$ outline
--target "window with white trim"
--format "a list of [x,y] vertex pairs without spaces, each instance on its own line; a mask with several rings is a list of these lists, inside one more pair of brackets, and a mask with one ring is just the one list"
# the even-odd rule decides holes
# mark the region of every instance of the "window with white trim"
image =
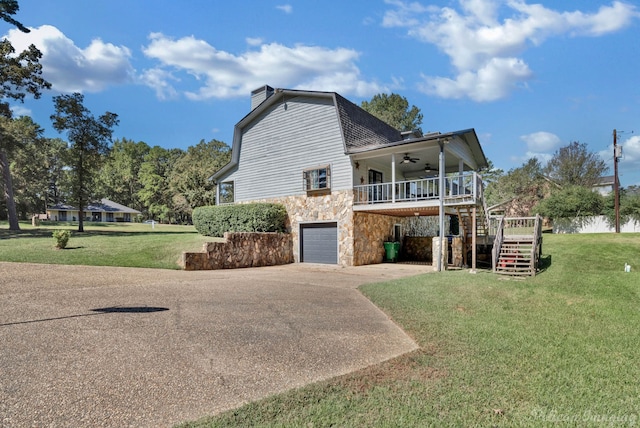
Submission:
[[233,180],[228,182],[221,182],[219,185],[219,204],[229,204],[234,203],[234,184]]
[[331,186],[330,179],[330,166],[328,165],[319,168],[307,169],[303,171],[303,180],[304,190],[308,192],[315,191],[330,190]]

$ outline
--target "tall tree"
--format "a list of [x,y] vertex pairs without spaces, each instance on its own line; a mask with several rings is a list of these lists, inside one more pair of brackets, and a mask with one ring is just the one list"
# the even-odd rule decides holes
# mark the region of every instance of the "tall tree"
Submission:
[[146,214],[152,218],[165,222],[169,222],[174,218],[173,203],[173,194],[170,188],[170,179],[174,166],[179,158],[185,153],[179,149],[168,150],[158,146],[154,146],[145,157],[139,171],[139,177],[141,188],[137,194],[141,202],[145,207]]
[[31,31],[21,23],[14,19],[13,17],[19,10],[19,6],[17,0],[0,0],[0,19],[1,19],[17,27],[21,31],[27,33]]
[[50,205],[59,203],[65,200],[68,195],[67,190],[68,174],[66,168],[67,142],[59,138],[46,138],[42,147],[42,151],[45,155],[46,179],[45,208]]
[[[11,112],[7,98],[23,102],[26,94],[30,94],[36,99],[40,97],[41,90],[51,88],[50,84],[41,77],[42,67],[40,63],[41,53],[34,45],[30,45],[27,49],[15,56],[15,50],[9,41],[5,39],[0,42],[0,99],[5,101],[0,101],[0,115],[6,118],[11,118]],[[4,184],[4,194],[7,206],[10,230],[19,230],[19,226],[13,192],[12,180],[8,158],[8,153],[21,143],[11,137],[9,133],[0,126],[0,163]],[[0,19],[17,27],[20,31],[29,32],[28,28],[13,18],[19,9],[17,0],[0,0]]]
[[519,216],[527,216],[531,214],[533,208],[543,199],[551,184],[544,178],[542,165],[537,158],[531,158],[519,167],[508,171],[507,173],[490,182],[487,187],[485,193],[486,200],[489,206],[502,203],[506,204],[506,209],[510,215]]
[[183,208],[180,212],[186,219],[190,219],[192,209],[196,207],[215,204],[215,184],[208,178],[230,161],[230,148],[223,142],[214,139],[208,142],[202,140],[195,146],[188,147],[187,152],[176,162],[171,179],[172,190],[182,197],[174,198],[175,206]]
[[424,116],[420,113],[420,109],[413,104],[409,109],[409,104],[406,98],[394,93],[389,95],[382,93],[373,96],[372,101],[362,101],[361,107],[368,112],[400,131],[408,131],[417,130],[421,132],[420,126]]
[[84,214],[84,205],[91,200],[95,175],[98,174],[103,158],[108,152],[112,134],[112,128],[118,124],[117,114],[108,111],[96,119],[83,104],[84,98],[79,92],[69,95],[62,95],[54,97],[56,114],[51,116],[54,128],[61,133],[66,131],[70,144],[68,151],[72,180],[72,187],[71,192],[73,201],[79,208],[79,232],[83,232]]
[[46,208],[44,202],[47,189],[47,164],[45,140],[42,135],[44,130],[27,115],[13,120],[10,126],[13,132],[14,137],[21,142],[20,146],[14,151],[10,165],[13,183],[15,203],[20,218],[26,218],[29,214],[42,213]]
[[556,151],[552,158],[547,164],[545,168],[546,174],[560,186],[580,186],[591,188],[603,174],[605,174],[608,170],[607,164],[595,153],[589,151],[586,143],[572,142],[566,146],[562,147]]
[[122,139],[114,141],[105,162],[101,168],[99,182],[99,192],[106,197],[124,205],[143,211],[143,207],[140,201],[138,193],[142,187],[139,178],[139,172],[145,157],[151,149],[145,142],[135,142],[131,140]]
[[502,177],[505,174],[503,170],[495,167],[494,163],[489,159],[487,159],[487,166],[479,171],[482,177],[484,185],[487,186],[491,183],[496,181]]

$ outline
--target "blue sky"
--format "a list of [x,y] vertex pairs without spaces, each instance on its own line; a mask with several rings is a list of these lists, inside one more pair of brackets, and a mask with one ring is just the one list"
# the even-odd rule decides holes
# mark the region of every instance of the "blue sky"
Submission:
[[86,105],[96,116],[110,110],[121,118],[113,136],[171,148],[183,148],[216,138],[231,145],[234,124],[249,112],[250,91],[265,84],[280,88],[335,91],[357,104],[380,92],[398,93],[420,108],[424,116],[422,130],[446,132],[474,127],[488,158],[504,171],[519,166],[530,157],[537,156],[544,162],[560,147],[574,141],[586,143],[612,166],[612,132],[617,128],[624,155],[619,165],[622,186],[640,183],[640,8],[630,1],[554,0],[447,0],[403,1],[399,0],[301,1],[114,0],[76,1],[22,0],[16,18],[33,30],[25,35],[5,25],[2,30],[18,50],[33,42],[43,53],[43,74],[54,86],[41,99],[14,106],[14,113],[31,115],[51,137],[57,136],[48,117],[54,113],[51,97],[60,93],[83,92]]

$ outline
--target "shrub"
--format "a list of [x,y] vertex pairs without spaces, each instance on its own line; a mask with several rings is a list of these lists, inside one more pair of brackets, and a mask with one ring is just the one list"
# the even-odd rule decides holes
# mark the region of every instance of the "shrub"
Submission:
[[68,230],[55,230],[52,235],[56,242],[56,248],[61,249],[67,248],[66,247],[72,233]]
[[579,186],[567,186],[544,199],[535,207],[534,212],[546,217],[553,219],[600,215],[604,206],[604,199],[599,193],[587,188]]
[[284,232],[287,216],[286,210],[284,206],[279,204],[263,203],[254,203],[250,204],[209,206],[194,208],[192,216],[194,225],[197,231],[202,235],[207,236],[222,237],[225,232]]

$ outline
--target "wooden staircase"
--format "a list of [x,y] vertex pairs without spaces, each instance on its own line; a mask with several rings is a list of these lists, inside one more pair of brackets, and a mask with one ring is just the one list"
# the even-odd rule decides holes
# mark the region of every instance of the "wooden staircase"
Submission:
[[517,276],[535,276],[540,258],[542,241],[540,216],[534,217],[510,218],[501,218],[494,243],[492,256],[493,262],[493,273]]
[[471,265],[471,261],[467,259],[467,255],[471,252],[473,245],[473,233],[474,227],[476,232],[476,245],[492,245],[492,240],[489,220],[487,213],[486,205],[482,198],[482,204],[472,205],[457,206],[456,210],[459,222],[459,235],[463,237],[463,256],[464,264],[468,266]]

